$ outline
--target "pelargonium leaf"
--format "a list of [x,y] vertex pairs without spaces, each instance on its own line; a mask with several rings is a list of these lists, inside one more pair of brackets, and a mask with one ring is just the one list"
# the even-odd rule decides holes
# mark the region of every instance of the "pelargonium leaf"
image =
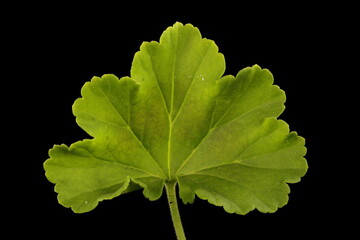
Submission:
[[290,132],[287,123],[276,118],[284,111],[285,94],[279,87],[273,84],[273,76],[269,71],[256,65],[241,70],[235,77],[230,75],[223,76],[225,69],[225,60],[213,41],[202,37],[198,29],[190,24],[177,23],[162,34],[159,42],[144,42],[134,57],[130,77],[119,78],[109,74],[94,78],[83,86],[81,93],[82,97],[76,100],[73,106],[73,111],[78,125],[94,138],[73,143],[70,147],[63,144],[54,146],[49,152],[50,157],[44,164],[47,178],[55,184],[59,202],[66,207],[70,207],[76,212],[85,212],[94,209],[99,201],[113,198],[122,194],[142,188],[145,196],[151,200],[156,200],[161,196],[165,182],[177,182],[179,186],[180,196],[184,203],[193,202],[196,195],[232,213],[245,214],[255,208],[262,212],[273,212],[287,203],[289,190],[287,183],[297,183],[307,170],[307,164],[304,158],[306,151],[304,139],[295,132]]

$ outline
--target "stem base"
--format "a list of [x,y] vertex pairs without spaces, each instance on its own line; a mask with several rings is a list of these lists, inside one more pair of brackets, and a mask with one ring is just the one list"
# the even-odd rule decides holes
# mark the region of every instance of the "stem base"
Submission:
[[172,220],[177,238],[179,240],[186,240],[186,239],[182,224],[178,207],[176,193],[176,182],[174,181],[172,182],[166,182],[165,185],[170,211]]

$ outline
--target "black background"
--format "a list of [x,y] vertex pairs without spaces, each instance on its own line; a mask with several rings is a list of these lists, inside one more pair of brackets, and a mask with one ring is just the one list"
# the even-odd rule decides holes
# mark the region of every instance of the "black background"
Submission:
[[[201,5],[193,9],[175,3],[171,6],[160,5],[116,6],[94,6],[90,8],[70,6],[46,6],[22,18],[10,32],[19,54],[13,54],[9,61],[22,64],[22,71],[15,84],[21,84],[20,93],[13,99],[22,98],[22,103],[11,108],[13,117],[21,111],[29,111],[12,121],[27,130],[26,134],[13,133],[11,138],[14,143],[20,140],[26,143],[10,151],[22,156],[15,163],[19,177],[8,177],[6,181],[16,183],[10,186],[12,212],[7,221],[10,226],[16,226],[24,230],[12,234],[26,233],[30,236],[81,238],[97,236],[104,238],[125,239],[143,239],[150,236],[156,239],[175,239],[174,233],[165,195],[155,202],[148,201],[139,191],[101,202],[95,210],[84,214],[76,214],[58,204],[53,189],[54,185],[45,178],[42,164],[48,158],[47,151],[55,144],[70,144],[89,136],[77,126],[70,108],[76,98],[80,97],[80,90],[83,84],[94,76],[113,73],[119,77],[129,75],[133,56],[143,41],[158,40],[162,32],[177,21],[191,23],[200,29],[202,36],[214,40],[225,57],[227,67],[225,74],[235,75],[240,69],[257,64],[273,73],[276,82],[287,94],[286,111],[279,117],[290,125],[290,129],[297,132],[306,139],[309,171],[299,184],[291,184],[290,203],[272,214],[264,214],[255,210],[244,216],[227,213],[222,209],[197,198],[193,204],[184,205],[180,202],[180,212],[188,239],[235,239],[273,237],[284,239],[295,237],[322,236],[345,231],[339,224],[343,221],[342,215],[343,207],[339,203],[343,191],[330,171],[337,159],[335,155],[329,157],[328,151],[336,145],[329,135],[331,124],[324,120],[334,99],[327,97],[336,81],[327,75],[330,67],[328,63],[336,52],[332,46],[335,41],[330,41],[342,28],[336,7],[302,5],[274,7],[279,11],[271,10],[266,6],[238,4],[208,9]],[[173,11],[182,7],[184,11]]]

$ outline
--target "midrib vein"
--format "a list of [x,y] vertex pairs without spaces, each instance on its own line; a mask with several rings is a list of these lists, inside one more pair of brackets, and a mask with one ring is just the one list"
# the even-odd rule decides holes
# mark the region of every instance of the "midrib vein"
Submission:
[[[172,117],[173,106],[174,94],[174,87],[176,59],[177,55],[175,50],[174,59],[172,73],[172,86],[171,103],[169,115],[169,129],[168,148],[168,175],[170,180],[171,178],[171,149],[172,129],[174,124],[179,116],[180,112],[181,112],[187,97],[190,90],[193,86],[196,77],[200,67],[204,61],[204,60],[209,52],[210,48],[210,44],[209,43],[196,69],[189,87],[186,92],[181,105],[176,113],[176,114],[172,121]],[[178,39],[177,37],[176,45],[176,49],[177,51],[178,43]],[[194,154],[192,152],[190,155]],[[178,172],[178,168],[176,172]]]
[[172,131],[173,125],[172,116],[174,101],[174,91],[175,73],[176,65],[178,42],[179,35],[177,34],[174,51],[174,55],[172,71],[171,84],[171,97],[170,108],[168,116],[169,126],[169,134],[168,138],[167,155],[168,179],[171,180],[171,147]]
[[[196,69],[189,87],[186,92],[182,103],[173,120],[171,120],[171,114],[169,114],[169,120],[170,120],[169,124],[170,124],[168,144],[168,161],[169,177],[170,179],[171,174],[170,170],[171,164],[170,157],[171,137],[173,125],[179,116],[180,112],[181,112],[187,97],[190,90],[193,86],[193,84],[195,81],[195,79],[200,67],[204,61],[204,60],[209,52],[210,48],[210,44],[209,44],[201,59],[201,60]],[[209,131],[208,132],[200,142],[193,150],[190,154],[180,166],[176,171],[176,174],[180,170],[193,154],[197,148],[203,141],[210,132],[213,129],[209,129]],[[173,77],[173,84],[174,82],[174,75]],[[175,94],[172,94],[172,98],[173,96]],[[174,70],[173,68],[173,72],[174,74]]]

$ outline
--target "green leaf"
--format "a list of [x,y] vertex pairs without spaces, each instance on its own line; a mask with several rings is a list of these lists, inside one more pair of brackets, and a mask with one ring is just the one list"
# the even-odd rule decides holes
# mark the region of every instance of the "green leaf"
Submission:
[[290,190],[287,183],[297,183],[307,170],[307,164],[304,158],[306,151],[304,140],[294,132],[290,132],[287,123],[276,118],[284,111],[285,93],[273,84],[273,76],[269,71],[256,65],[242,70],[235,76],[223,76],[225,69],[225,60],[213,41],[203,38],[198,29],[189,24],[176,23],[162,34],[159,42],[144,42],[134,57],[131,70],[131,76],[119,79],[113,75],[104,75],[100,78],[95,77],[84,85],[81,91],[82,97],[76,100],[73,106],[73,111],[78,125],[94,138],[73,143],[70,147],[63,145],[56,145],[49,152],[50,157],[44,164],[47,178],[55,184],[59,202],[66,207],[71,207],[74,212],[86,212],[95,208],[99,201],[113,198],[121,194],[143,188],[144,196],[153,201],[161,197],[165,183],[178,183],[181,198],[186,204],[194,201],[195,195],[225,209],[229,213],[245,214],[255,208],[262,212],[273,212],[287,203]]

